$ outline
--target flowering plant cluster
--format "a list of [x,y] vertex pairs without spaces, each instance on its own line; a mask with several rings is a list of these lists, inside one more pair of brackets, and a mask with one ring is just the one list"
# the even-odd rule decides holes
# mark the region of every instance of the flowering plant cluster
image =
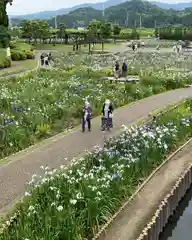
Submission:
[[125,199],[132,195],[138,186],[151,172],[155,168],[165,159],[167,155],[180,144],[192,135],[192,101],[190,100],[186,103],[181,104],[178,108],[168,112],[161,116],[153,119],[151,123],[137,127],[133,127],[129,128],[125,127],[123,132],[119,137],[109,139],[103,147],[96,146],[94,152],[89,152],[78,160],[74,158],[72,167],[68,169],[63,166],[58,169],[52,170],[47,167],[41,166],[44,176],[40,177],[34,175],[29,183],[30,187],[17,213],[9,220],[2,225],[0,240],[31,239],[52,239],[56,240],[63,239],[77,239],[82,240],[94,235],[98,230],[117,210]]

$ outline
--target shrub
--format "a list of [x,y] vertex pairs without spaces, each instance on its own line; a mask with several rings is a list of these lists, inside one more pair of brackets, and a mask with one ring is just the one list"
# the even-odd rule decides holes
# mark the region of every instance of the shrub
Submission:
[[27,51],[26,54],[27,59],[34,59],[35,57],[34,53],[30,51]]
[[11,53],[12,56],[11,57],[13,61],[16,61],[30,59],[34,59],[35,57],[34,52],[33,54],[34,47],[28,44],[24,43],[15,42],[12,42],[10,43]]
[[4,64],[4,68],[5,68],[11,67],[11,58],[6,57],[6,58],[3,63]]
[[2,48],[1,50],[0,48],[0,69],[6,68],[11,66],[11,59],[6,57],[6,49]]
[[26,60],[27,58],[27,54],[23,51],[15,49],[13,50],[11,50],[11,57],[13,61],[15,61]]

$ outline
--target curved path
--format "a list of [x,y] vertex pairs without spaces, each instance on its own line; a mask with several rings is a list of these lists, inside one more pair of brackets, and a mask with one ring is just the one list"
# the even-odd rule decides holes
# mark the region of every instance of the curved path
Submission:
[[[70,160],[74,157],[80,154],[86,149],[90,149],[97,144],[103,144],[106,134],[100,131],[100,117],[93,119],[93,127],[92,132],[81,133],[79,128],[68,134],[64,134],[62,133],[56,136],[41,142],[38,146],[33,146],[22,152],[8,158],[8,163],[0,166],[0,211],[2,215],[14,201],[22,196],[25,190],[25,183],[30,180],[32,175],[41,173],[40,166],[44,165],[54,168],[58,167],[61,165],[66,165],[70,164]],[[185,89],[180,89],[164,93],[144,99],[130,106],[117,109],[114,115],[114,125],[113,134],[118,133],[122,125],[127,125],[135,123],[139,119],[148,115],[148,113],[153,111],[158,108],[162,108],[177,101],[179,101],[188,97],[192,97],[192,88]],[[107,137],[113,135],[107,133]],[[65,159],[67,156],[68,160]]]

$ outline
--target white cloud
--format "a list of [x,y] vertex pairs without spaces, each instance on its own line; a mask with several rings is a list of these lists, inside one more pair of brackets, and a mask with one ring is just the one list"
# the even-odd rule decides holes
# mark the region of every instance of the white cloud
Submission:
[[62,0],[13,0],[13,4],[12,6],[8,6],[8,8],[7,10],[9,14],[16,15],[32,13],[42,11],[52,10],[56,10],[62,8],[66,8],[74,6],[78,4],[81,4],[85,2],[87,3],[92,2],[92,3],[100,1],[98,0],[74,0],[70,1]]

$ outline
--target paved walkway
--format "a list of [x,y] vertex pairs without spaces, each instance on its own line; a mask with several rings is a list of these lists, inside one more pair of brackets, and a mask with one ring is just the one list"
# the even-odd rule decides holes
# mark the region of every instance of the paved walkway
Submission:
[[[135,123],[139,119],[148,115],[148,113],[156,109],[161,108],[180,100],[188,97],[192,97],[192,88],[185,89],[180,89],[168,92],[142,100],[131,106],[121,108],[116,110],[114,116],[114,126],[113,133],[104,133],[100,131],[100,117],[93,119],[93,127],[92,132],[81,133],[79,128],[68,134],[60,134],[54,137],[41,142],[38,146],[34,146],[22,152],[8,158],[8,163],[4,165],[0,166],[0,212],[3,213],[9,205],[22,196],[25,190],[25,183],[30,180],[32,175],[41,173],[40,168],[41,165],[48,166],[52,168],[56,168],[63,164],[68,165],[72,158],[82,153],[85,149],[90,149],[97,144],[103,144],[106,135],[116,134],[121,128],[123,124],[127,125]],[[68,160],[64,160],[67,156]]]

